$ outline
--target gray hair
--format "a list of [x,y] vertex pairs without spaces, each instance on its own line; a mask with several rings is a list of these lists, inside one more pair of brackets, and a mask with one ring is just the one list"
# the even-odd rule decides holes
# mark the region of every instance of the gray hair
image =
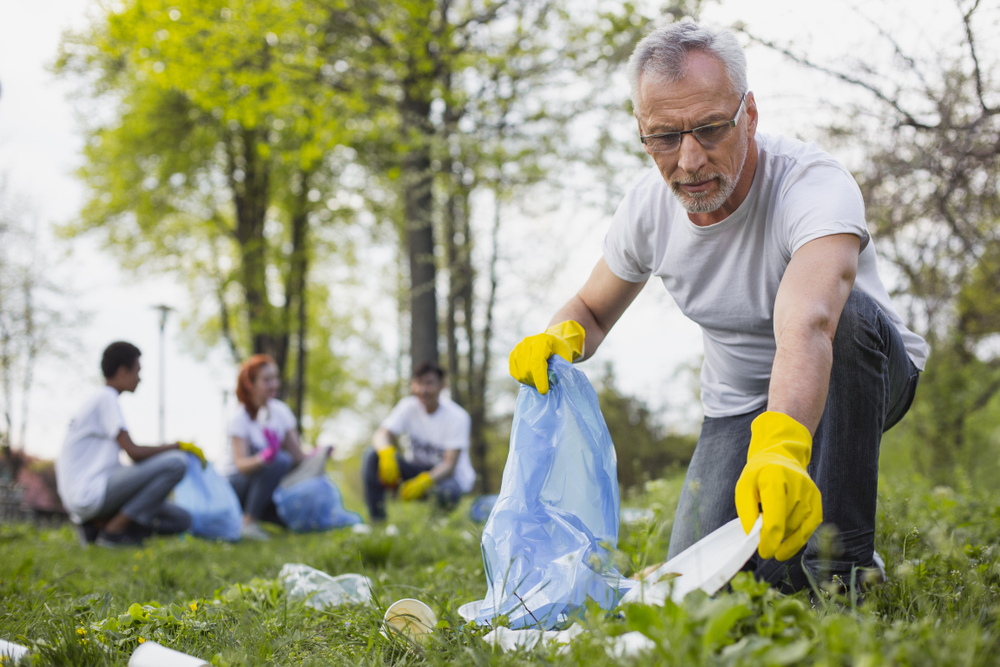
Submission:
[[701,52],[718,59],[724,67],[734,95],[741,95],[747,91],[747,68],[745,55],[732,32],[700,26],[688,19],[656,29],[638,43],[628,62],[627,72],[633,109],[638,109],[640,77],[650,72],[669,84],[679,81],[686,75],[686,64],[688,53]]

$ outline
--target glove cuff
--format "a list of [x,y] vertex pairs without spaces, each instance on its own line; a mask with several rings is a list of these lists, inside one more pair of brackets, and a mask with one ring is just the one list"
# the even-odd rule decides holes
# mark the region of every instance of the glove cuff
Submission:
[[574,361],[582,355],[584,351],[585,331],[582,325],[572,320],[569,320],[553,325],[547,328],[544,333],[554,336],[564,342],[569,348],[571,352],[571,357],[568,361]]
[[767,411],[755,418],[751,425],[752,436],[747,456],[748,463],[754,456],[768,450],[776,450],[775,453],[794,459],[803,467],[807,466],[811,458],[812,438],[807,428],[790,416],[779,412]]

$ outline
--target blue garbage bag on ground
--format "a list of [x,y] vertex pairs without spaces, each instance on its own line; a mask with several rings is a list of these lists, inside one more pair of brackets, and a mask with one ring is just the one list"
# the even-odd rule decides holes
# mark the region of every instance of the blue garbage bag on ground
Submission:
[[289,529],[298,532],[324,531],[329,529],[362,523],[363,519],[359,514],[344,509],[342,495],[336,485],[325,474],[303,480],[287,487],[277,487],[272,498],[275,503],[278,515]]
[[192,521],[190,532],[199,537],[232,541],[239,541],[242,524],[242,510],[238,497],[229,482],[218,474],[210,463],[203,469],[198,458],[190,453],[187,457],[187,471],[184,478],[173,490],[173,502],[191,514]]
[[499,494],[483,532],[482,546],[488,591],[475,621],[490,624],[496,615],[507,615],[511,628],[538,627],[548,630],[581,608],[588,597],[610,610],[635,583],[622,577],[612,562],[612,552],[617,546],[620,501],[614,447],[598,403],[598,397],[586,376],[560,357],[549,360],[550,391],[544,396],[530,386],[522,385],[516,402],[508,457]]

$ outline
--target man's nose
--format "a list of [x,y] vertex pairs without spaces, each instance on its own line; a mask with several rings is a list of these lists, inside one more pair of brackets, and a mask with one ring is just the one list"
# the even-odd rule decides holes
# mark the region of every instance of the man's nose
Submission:
[[686,174],[694,174],[706,164],[707,160],[707,156],[703,147],[692,134],[685,134],[681,136],[681,144],[678,150],[678,165]]

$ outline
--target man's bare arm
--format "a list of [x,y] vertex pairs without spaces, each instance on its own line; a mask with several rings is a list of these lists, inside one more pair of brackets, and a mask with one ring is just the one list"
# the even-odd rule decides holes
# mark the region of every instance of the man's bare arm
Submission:
[[373,436],[373,446],[377,452],[389,447],[397,446],[397,439],[387,428],[379,426]]
[[158,446],[141,446],[134,444],[127,430],[121,430],[116,439],[120,447],[133,461],[137,463],[162,452],[179,449],[177,443]]
[[774,310],[774,329],[777,346],[769,388],[768,410],[786,414],[802,424],[814,434],[824,410],[829,384],[833,358],[833,341],[844,305],[853,287],[857,269],[860,239],[851,234],[840,234],[818,238],[804,245],[794,254],[785,271],[776,298]]
[[597,263],[590,276],[580,291],[563,306],[551,320],[550,325],[569,320],[577,321],[586,331],[582,360],[591,357],[604,339],[606,335],[643,288],[646,282],[632,283],[618,278],[610,269],[603,257]]
[[452,476],[461,452],[459,449],[445,451],[442,461],[435,466],[429,471],[429,475],[437,482]]

